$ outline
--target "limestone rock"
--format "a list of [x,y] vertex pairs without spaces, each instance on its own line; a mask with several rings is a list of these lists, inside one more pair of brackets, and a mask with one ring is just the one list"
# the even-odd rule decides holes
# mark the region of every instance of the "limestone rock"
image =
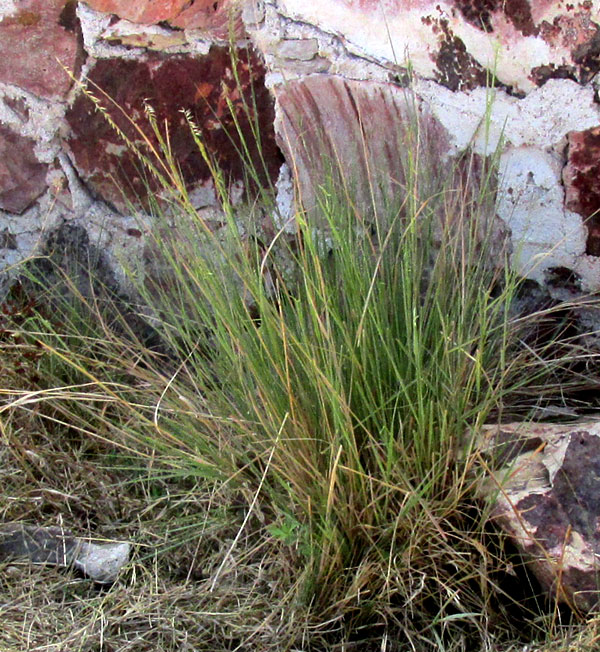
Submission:
[[40,163],[34,155],[34,142],[21,136],[15,132],[0,124],[0,209],[11,213],[22,214],[46,189],[46,179],[47,165]]
[[[516,269],[525,276],[544,282],[546,270],[557,267],[572,268],[575,260],[585,252],[585,229],[580,215],[564,208],[564,193],[561,183],[561,160],[551,153],[542,151],[535,147],[506,147],[500,159],[500,166],[503,176],[497,202],[497,213],[511,229],[514,242],[519,244],[515,247],[513,262]],[[549,251],[542,261],[535,257],[540,248]]]
[[0,19],[0,82],[13,84],[43,98],[61,98],[66,94],[71,86],[71,80],[65,68],[77,75],[82,64],[83,54],[78,36],[79,26],[75,11],[77,2],[73,0],[19,0],[17,11]]
[[318,51],[318,41],[315,39],[289,39],[282,42],[278,47],[277,54],[281,57],[289,59],[296,59],[304,61],[309,61],[317,55]]
[[262,22],[265,17],[265,8],[262,0],[250,0],[252,1],[243,3],[241,16],[245,24],[256,25]]
[[491,518],[509,536],[520,551],[549,597],[583,611],[596,610],[600,605],[600,580],[598,558],[600,551],[600,421],[587,421],[570,425],[518,423],[484,427],[477,440],[489,468],[494,469],[481,485],[478,494],[490,504]]

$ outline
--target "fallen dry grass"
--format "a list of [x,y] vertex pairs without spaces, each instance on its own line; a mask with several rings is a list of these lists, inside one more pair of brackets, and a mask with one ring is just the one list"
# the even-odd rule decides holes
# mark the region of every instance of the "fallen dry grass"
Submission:
[[[289,549],[266,535],[259,517],[250,520],[222,569],[218,583],[212,583],[240,529],[246,511],[247,497],[212,493],[184,478],[163,478],[150,460],[144,468],[115,449],[59,427],[51,431],[35,412],[17,412],[4,421],[0,452],[0,523],[21,520],[42,525],[62,525],[81,535],[134,542],[134,554],[118,581],[108,588],[100,586],[70,570],[11,562],[0,563],[0,652],[107,652],[320,650],[409,650],[377,628],[353,644],[350,636],[342,635],[342,622],[332,621],[311,632],[311,613],[290,601],[294,593],[294,564]],[[598,649],[600,642],[600,618],[583,625],[557,628],[553,641],[542,645],[507,644],[485,648],[490,652],[575,652]],[[447,649],[472,652],[462,644]]]
[[[0,563],[0,652],[74,651],[260,650],[293,649],[302,633],[303,614],[293,610],[286,599],[295,580],[290,573],[290,552],[275,540],[262,537],[263,524],[250,521],[225,561],[245,515],[243,495],[221,497],[183,479],[164,479],[150,466],[141,469],[139,458],[134,465],[120,452],[58,428],[51,432],[35,413],[22,413],[4,422],[0,451],[0,522],[23,521],[40,525],[61,525],[82,536],[133,541],[133,557],[114,586],[102,587],[70,570],[12,562]],[[213,586],[214,575],[220,567],[219,581]]]

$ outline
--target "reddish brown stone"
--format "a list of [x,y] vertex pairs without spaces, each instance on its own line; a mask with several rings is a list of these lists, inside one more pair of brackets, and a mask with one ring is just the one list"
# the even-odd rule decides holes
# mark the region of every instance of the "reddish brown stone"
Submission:
[[597,610],[600,600],[597,559],[600,552],[600,430],[598,422],[580,422],[572,425],[517,423],[498,426],[484,426],[478,436],[481,452],[486,462],[484,473],[487,477],[479,488],[480,495],[491,507],[490,516],[513,542],[549,597],[584,611]]
[[196,0],[192,2],[188,0],[138,0],[134,3],[130,0],[86,0],[88,5],[95,10],[114,14],[129,21],[144,24],[156,24],[160,22],[167,22],[175,27],[183,29],[197,29],[209,32],[212,38],[228,39],[231,28],[236,39],[244,35],[244,29],[240,14],[239,5],[235,0]]
[[567,67],[573,70],[573,75],[569,77],[581,83],[587,83],[600,69],[600,28],[592,18],[589,8],[583,7],[583,11],[579,11],[573,14],[556,16],[551,24],[545,21],[540,25],[540,35],[552,48],[567,48],[570,52],[574,66],[557,66],[559,74],[551,76],[559,76],[561,68]]
[[502,12],[524,36],[537,35],[537,29],[533,22],[529,0],[454,0],[455,5],[467,21],[476,27],[485,31],[493,31],[493,13]]
[[573,50],[589,42],[598,33],[598,27],[592,20],[589,11],[581,11],[573,14],[565,14],[555,17],[551,24],[544,20],[540,26],[540,35],[551,47],[564,47]]
[[103,12],[115,14],[121,18],[134,22],[145,24],[155,24],[162,21],[167,21],[177,16],[184,8],[190,4],[190,0],[86,0],[86,2],[92,9]]
[[555,64],[545,64],[547,65],[538,66],[531,69],[530,79],[537,85],[541,86],[550,79],[569,79],[578,83],[579,80],[576,67],[575,66],[565,65],[556,66]]
[[17,134],[6,127],[0,125],[0,209],[12,213],[20,214],[28,208],[46,189],[46,179],[47,166],[39,162],[34,155],[34,142]]
[[449,29],[446,21],[439,21],[442,32],[440,39],[440,48],[435,58],[435,62],[437,67],[436,78],[440,83],[453,91],[462,91],[471,90],[479,86],[485,86],[491,77],[486,71],[468,52],[462,40],[455,36]]
[[568,209],[582,215],[586,220],[588,235],[586,251],[589,255],[600,255],[600,190],[600,126],[586,131],[576,132],[569,132],[568,137],[568,160],[563,172],[563,181],[565,188],[565,204]]
[[[188,110],[200,130],[202,140],[230,182],[244,179],[243,164],[238,153],[240,141],[235,122],[239,125],[261,179],[275,178],[279,168],[279,158],[273,131],[274,108],[272,99],[264,85],[264,67],[253,51],[241,50],[237,52],[237,76],[240,83],[239,88],[232,67],[232,59],[227,48],[213,46],[208,55],[201,57],[178,55],[151,54],[146,60],[99,60],[89,74],[90,81],[111,97],[123,111],[105,102],[113,119],[130,139],[146,153],[148,149],[127,116],[132,116],[154,146],[158,144],[144,113],[145,101],[153,107],[158,125],[168,122],[172,153],[189,184],[210,179],[209,171],[194,141],[181,109]],[[98,195],[124,211],[127,206],[125,198],[143,205],[149,191],[157,191],[158,183],[143,170],[139,162],[86,96],[81,93],[65,117],[73,132],[68,142],[78,171]],[[256,143],[251,134],[250,120],[254,121],[260,134],[262,151],[267,169],[262,166]],[[233,108],[236,120],[232,117],[228,104]]]
[[592,79],[600,70],[600,27],[594,24],[596,29],[594,35],[586,41],[577,46],[572,53],[574,62],[579,66],[581,83],[586,83]]
[[539,30],[534,23],[532,16],[530,2],[529,0],[502,0],[498,4],[498,8],[510,21],[514,26],[524,37],[537,35]]
[[76,0],[21,0],[17,4],[18,10],[0,20],[0,82],[13,84],[44,98],[64,97],[71,85],[71,79],[63,66],[77,75],[81,66],[83,51],[79,42],[79,25],[75,14]]
[[[348,189],[357,205],[357,211],[370,211],[372,207],[371,197],[378,204],[395,195],[404,182],[405,152],[414,135],[415,115],[406,91],[391,84],[351,81],[332,76],[314,75],[301,80],[288,82],[282,87],[277,96],[281,110],[281,119],[277,129],[280,143],[296,174],[299,185],[299,195],[305,207],[309,209],[315,206],[318,186],[329,177],[337,184]],[[439,166],[439,174],[443,175],[443,155],[449,150],[445,133],[433,116],[426,114],[422,117],[421,152],[433,167]]]
[[245,31],[241,16],[239,3],[232,0],[197,0],[188,8],[183,10],[180,14],[169,21],[172,26],[187,29],[198,29],[210,32],[213,38],[228,39],[231,33],[236,39],[244,36]]
[[497,4],[497,0],[455,0],[454,4],[459,10],[467,22],[484,31],[492,31],[491,13],[496,9]]

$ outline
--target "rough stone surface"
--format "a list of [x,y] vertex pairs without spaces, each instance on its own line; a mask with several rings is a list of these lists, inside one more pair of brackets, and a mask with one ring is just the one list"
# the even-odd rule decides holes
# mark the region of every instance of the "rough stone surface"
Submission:
[[[403,131],[411,107],[418,110],[423,129],[422,152],[435,174],[447,178],[449,162],[471,151],[476,162],[499,148],[501,179],[495,210],[512,233],[514,265],[537,283],[544,299],[573,301],[584,292],[600,291],[600,81],[600,5],[596,0],[570,4],[551,0],[484,0],[413,0],[119,0],[0,0],[0,269],[11,267],[35,251],[44,254],[36,269],[49,284],[59,284],[62,270],[71,273],[79,293],[109,291],[121,318],[133,319],[121,290],[127,286],[119,260],[154,262],[143,237],[151,218],[129,212],[147,208],[146,179],[153,194],[160,189],[136,164],[136,159],[87,98],[73,86],[62,65],[96,83],[124,109],[124,114],[108,105],[113,118],[137,147],[145,142],[124,116],[133,116],[155,147],[157,143],[143,114],[146,99],[154,109],[158,125],[168,121],[173,155],[182,167],[192,203],[205,221],[220,225],[214,186],[179,109],[187,109],[200,128],[201,136],[238,196],[243,175],[240,158],[226,132],[236,133],[229,104],[247,138],[250,120],[256,118],[270,181],[276,180],[279,227],[292,232],[297,197],[308,208],[314,207],[317,184],[327,175],[325,158],[339,163],[343,171],[335,181],[350,188],[362,213],[388,195],[403,196]],[[595,423],[575,426],[507,426],[483,431],[483,453],[499,464],[481,494],[493,502],[493,516],[524,552],[548,594],[584,610],[599,608],[596,562],[600,544],[600,433]],[[573,314],[589,331],[600,326],[599,309],[591,307]],[[237,51],[239,87],[226,45],[231,35],[251,48]],[[491,446],[523,435],[523,446],[503,451],[504,460],[492,455]],[[75,559],[85,571],[95,567],[95,550]],[[139,319],[131,327],[144,338],[148,324]],[[288,158],[282,168],[277,142]],[[95,288],[92,276],[101,278],[103,290]],[[8,286],[1,276],[0,293]]]
[[[600,58],[600,18],[598,1],[565,4],[557,0],[487,1],[455,0],[405,2],[400,0],[139,0],[0,0],[0,124],[33,141],[33,153],[38,162],[48,165],[46,182],[50,188],[19,215],[0,211],[0,233],[8,233],[11,247],[0,248],[0,265],[11,264],[32,252],[42,223],[52,228],[66,220],[98,232],[95,221],[105,214],[120,243],[130,206],[114,188],[111,176],[124,188],[128,201],[140,195],[138,207],[146,205],[142,177],[119,139],[76,91],[55,56],[77,74],[89,74],[136,118],[143,117],[143,99],[155,101],[158,119],[172,122],[174,151],[184,164],[186,179],[196,199],[208,188],[207,171],[185,134],[178,108],[192,110],[212,153],[217,152],[233,184],[242,178],[231,145],[219,127],[229,98],[241,114],[227,59],[222,53],[231,35],[253,48],[249,62],[257,82],[259,128],[268,152],[268,176],[277,179],[279,161],[272,130],[273,111],[266,87],[280,97],[279,142],[284,146],[286,121],[298,140],[298,119],[303,119],[314,152],[313,125],[326,125],[325,150],[337,147],[344,160],[355,162],[357,153],[345,140],[363,135],[353,110],[373,114],[364,120],[365,132],[374,144],[365,149],[377,158],[377,174],[396,163],[389,144],[397,142],[388,121],[402,87],[410,85],[418,104],[427,107],[427,120],[443,133],[442,148],[452,158],[470,150],[482,158],[499,147],[503,149],[503,191],[498,196],[497,214],[512,228],[515,265],[542,284],[549,270],[563,267],[580,278],[582,292],[600,290],[600,219],[593,213],[597,204],[597,133],[600,128],[599,82]],[[305,197],[309,196],[305,160],[301,185]],[[364,191],[365,165],[359,162],[357,175]],[[290,109],[290,98],[307,103],[301,110]],[[22,149],[25,162],[31,158],[29,144]],[[71,156],[77,169],[68,171]],[[251,73],[243,71],[242,84]]]
[[11,213],[22,214],[46,189],[46,178],[47,166],[38,161],[34,153],[34,141],[23,137],[11,130],[0,125],[0,209]]
[[128,21],[123,20],[109,26],[102,35],[102,41],[112,46],[123,46],[126,48],[143,48],[153,50],[164,51],[168,50],[173,51],[180,48],[189,42],[184,32],[165,29],[161,27],[153,25],[145,26],[140,26],[133,24]]
[[548,596],[584,611],[596,609],[600,601],[600,586],[598,580],[598,557],[600,550],[600,422],[594,421],[570,425],[510,424],[484,427],[478,438],[482,453],[495,469],[492,475],[487,477],[480,490],[480,496],[491,503],[491,517],[509,536],[524,556]]
[[[251,50],[240,50],[237,55],[237,71],[239,86],[232,69],[232,60],[227,48],[214,46],[206,57],[150,55],[144,60],[102,60],[97,62],[88,75],[91,82],[99,87],[122,107],[126,115],[111,107],[109,111],[115,121],[131,141],[143,151],[147,151],[143,139],[126,116],[133,118],[154,146],[158,144],[145,116],[144,107],[146,103],[154,109],[158,126],[168,122],[172,151],[188,184],[205,182],[211,177],[208,168],[192,136],[182,110],[188,111],[196,124],[209,151],[232,183],[243,178],[242,160],[236,150],[240,142],[229,106],[233,108],[237,120],[246,138],[260,174],[264,171],[251,135],[246,107],[256,106],[258,124],[269,175],[276,179],[279,163],[273,132],[273,101],[264,86],[264,68]],[[128,209],[128,200],[142,206],[147,193],[146,181],[154,192],[158,183],[140,168],[140,163],[87,97],[81,93],[66,116],[73,133],[68,142],[78,171],[97,195],[124,211]]]
[[198,30],[216,39],[228,39],[231,35],[235,38],[242,38],[246,35],[239,7],[240,3],[233,0],[196,0],[192,5],[182,11],[178,16],[171,20],[170,24],[177,28]]
[[416,87],[417,93],[429,103],[434,114],[447,130],[455,148],[460,151],[472,143],[476,152],[482,154],[492,154],[500,145],[533,146],[543,151],[560,146],[570,131],[594,127],[600,124],[600,110],[594,99],[594,88],[582,87],[572,80],[550,80],[542,87],[534,90],[522,99],[510,95],[500,88],[491,92],[481,88],[466,92],[452,92],[430,81],[418,81]]
[[252,0],[252,1],[243,3],[241,15],[244,24],[256,25],[260,23],[264,20],[266,14],[264,5],[262,0]]
[[[578,257],[585,253],[585,229],[580,215],[566,209],[564,205],[564,193],[561,183],[561,160],[558,155],[542,151],[534,146],[508,147],[500,158],[501,184],[497,205],[498,214],[512,230],[512,238],[515,243],[514,264],[525,275],[543,283],[546,269],[557,267],[573,268]],[[535,257],[541,251],[549,252],[543,258]]]
[[318,41],[315,39],[290,39],[282,42],[278,48],[278,56],[289,59],[297,59],[305,61],[309,61],[317,55],[318,49]]
[[454,90],[464,89],[486,84],[486,71],[494,71],[499,83],[518,94],[526,93],[552,77],[566,77],[584,82],[598,71],[597,7],[591,2],[570,5],[542,0],[503,3],[496,0],[480,3],[461,0],[456,2],[424,0],[408,3],[398,0],[330,0],[326,2],[307,2],[303,0],[279,0],[277,4],[281,12],[296,21],[318,26],[326,32],[342,36],[350,51],[389,64],[404,64],[408,58],[417,76],[434,79]]
[[0,82],[13,84],[43,98],[59,98],[64,96],[71,86],[71,80],[65,68],[78,75],[84,57],[79,42],[79,27],[75,11],[77,4],[75,0],[21,0],[13,12],[0,17]]

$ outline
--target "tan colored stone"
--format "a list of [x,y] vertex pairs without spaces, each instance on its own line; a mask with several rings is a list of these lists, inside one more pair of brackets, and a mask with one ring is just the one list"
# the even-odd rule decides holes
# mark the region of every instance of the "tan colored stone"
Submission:
[[279,58],[275,60],[273,66],[275,70],[281,70],[285,71],[286,76],[294,75],[303,77],[316,74],[330,72],[332,67],[331,61],[323,57],[314,57],[313,59],[306,61],[298,59],[285,59]]
[[115,45],[121,45],[129,47],[136,47],[159,51],[163,51],[172,48],[179,47],[187,43],[187,39],[183,33],[177,31],[160,33],[156,33],[141,31],[139,32],[131,32],[111,33],[103,37],[106,42]]

